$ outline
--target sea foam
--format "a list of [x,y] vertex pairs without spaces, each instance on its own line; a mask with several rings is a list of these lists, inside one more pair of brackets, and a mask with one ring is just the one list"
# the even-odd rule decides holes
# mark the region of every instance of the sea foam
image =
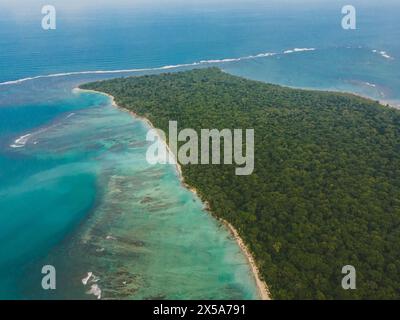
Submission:
[[295,49],[286,50],[282,53],[287,54],[301,52],[314,51],[317,49],[315,48],[293,48]]
[[91,287],[89,291],[87,291],[87,294],[92,294],[98,298],[96,299],[101,299],[102,291],[98,285],[97,284],[93,284],[92,286],[91,284]]
[[88,272],[87,277],[83,278],[82,281],[83,285],[84,285],[86,286],[89,280],[92,276],[93,274],[92,272]]
[[31,133],[24,135],[16,139],[13,144],[10,145],[11,148],[20,148],[24,147],[26,143],[27,143],[29,139],[32,135]]
[[375,49],[373,50],[372,51],[372,52],[380,55],[384,58],[387,59],[391,60],[395,59],[391,56],[385,51],[381,50],[381,51]]
[[[276,55],[278,53],[268,52],[236,58],[213,59],[209,60],[203,60],[196,62],[184,64],[170,65],[163,66],[159,67],[149,68],[124,69],[116,70],[102,70],[84,71],[70,72],[60,73],[45,75],[41,75],[3,82],[0,83],[0,86],[17,84],[28,81],[45,78],[49,78],[69,76],[80,75],[112,74],[125,73],[136,72],[159,71],[179,68],[196,66],[210,64],[223,63],[254,59],[268,57]],[[306,48],[302,49],[296,48],[297,52],[311,50]]]
[[84,286],[86,286],[89,282],[91,285],[90,290],[85,293],[90,294],[92,294],[98,298],[96,299],[101,299],[102,294],[102,290],[101,289],[97,283],[100,279],[93,274],[93,272],[88,272],[86,277],[85,277],[81,280]]
[[[57,122],[47,127],[42,128],[32,133],[25,134],[17,138],[10,146],[12,148],[21,148],[25,147],[25,146],[31,138],[35,137],[40,134],[45,132],[50,129],[54,128],[61,124],[61,122]],[[76,113],[72,112],[67,115],[63,120],[66,120],[76,115]],[[33,142],[34,145],[38,144],[38,140],[34,141]]]

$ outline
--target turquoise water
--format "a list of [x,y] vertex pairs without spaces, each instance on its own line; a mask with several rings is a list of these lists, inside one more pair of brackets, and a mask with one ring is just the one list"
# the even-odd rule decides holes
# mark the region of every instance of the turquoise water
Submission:
[[[35,298],[48,299],[97,298],[88,294],[92,285],[97,285],[103,298],[139,299],[168,298],[186,299],[193,298],[253,299],[258,297],[253,277],[242,253],[227,231],[205,211],[199,199],[181,185],[174,166],[152,166],[147,163],[145,156],[149,144],[145,138],[148,126],[130,115],[113,107],[110,100],[102,95],[70,91],[70,97],[44,106],[30,106],[32,112],[38,111],[37,118],[47,115],[46,108],[59,111],[59,115],[42,126],[23,127],[20,123],[23,136],[29,135],[26,140],[16,142],[11,139],[0,154],[2,173],[0,196],[0,229],[1,235],[0,276],[1,298]],[[57,290],[49,293],[41,289],[41,267],[48,264],[55,266],[57,271]],[[94,274],[85,287],[82,282],[89,272]],[[11,112],[9,107],[0,111]]]
[[[353,1],[358,9],[358,29],[353,32],[340,29],[341,1],[326,1],[323,5],[310,1],[289,5],[276,1],[223,1],[218,4],[194,1],[184,3],[119,5],[95,5],[93,1],[83,0],[78,7],[57,1],[59,27],[53,32],[44,32],[40,27],[41,15],[34,2],[22,5],[0,2],[0,298],[97,298],[87,292],[96,284],[102,291],[102,298],[256,298],[257,294],[253,278],[242,254],[228,232],[204,211],[198,199],[180,185],[174,166],[152,167],[144,160],[146,125],[112,106],[104,95],[72,92],[79,83],[113,77],[185,70],[195,67],[217,66],[228,72],[250,78],[289,86],[354,92],[394,104],[400,104],[400,33],[399,4],[395,1]],[[41,268],[44,264],[53,264],[57,269],[57,289],[54,293],[40,290]],[[88,70],[115,70],[147,69],[139,71],[88,73]],[[89,271],[94,274],[85,286],[81,281]],[[67,73],[62,75],[21,80],[55,73]],[[308,49],[293,53],[295,47]],[[180,65],[166,70],[159,67]]]

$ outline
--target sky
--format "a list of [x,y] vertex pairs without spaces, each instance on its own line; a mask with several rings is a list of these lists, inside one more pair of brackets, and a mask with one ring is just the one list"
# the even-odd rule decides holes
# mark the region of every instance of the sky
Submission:
[[142,6],[165,5],[179,4],[182,5],[206,5],[210,6],[217,5],[236,4],[251,5],[254,3],[264,3],[279,4],[283,5],[287,3],[294,5],[321,4],[343,4],[358,5],[367,3],[374,4],[386,4],[399,2],[399,0],[0,0],[0,7],[11,8],[18,10],[23,10],[24,8],[48,5],[54,5],[59,7],[72,9],[88,7],[89,6]]
[[354,5],[367,4],[365,3],[376,4],[386,4],[399,2],[399,0],[0,0],[0,7],[16,10],[22,10],[25,8],[29,8],[46,5],[53,5],[65,9],[74,9],[95,6],[114,6],[132,6],[130,7],[139,6],[170,5],[178,4],[188,6],[194,5],[201,6],[208,6],[236,4],[249,5],[256,3],[280,4],[289,3],[293,5],[324,4],[339,4],[343,5],[347,4]]

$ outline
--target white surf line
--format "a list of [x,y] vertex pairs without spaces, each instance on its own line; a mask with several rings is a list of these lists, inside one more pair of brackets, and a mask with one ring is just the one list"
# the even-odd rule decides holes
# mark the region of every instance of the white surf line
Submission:
[[[60,125],[61,122],[57,122],[55,123],[50,125],[39,129],[33,132],[28,133],[21,136],[16,139],[15,140],[9,147],[14,148],[23,148],[31,139],[37,135],[47,131]],[[68,114],[65,118],[61,119],[60,121],[68,119],[74,116],[76,114],[73,112]],[[38,142],[39,141],[35,141],[32,143],[37,144]]]
[[387,53],[387,51],[382,50],[378,50],[374,49],[373,51],[372,49],[372,52],[380,55],[384,58],[386,59],[393,60],[395,59]]
[[317,50],[315,49],[317,48],[295,48],[293,49],[287,50],[282,53],[287,54],[300,52],[313,51]]
[[[197,66],[201,65],[222,63],[233,62],[262,58],[278,55],[279,53],[269,52],[264,53],[259,54],[236,58],[215,59],[213,60],[202,60],[198,62],[183,64],[172,65],[168,65],[160,67],[148,68],[125,69],[115,70],[104,70],[84,71],[68,72],[45,75],[33,76],[11,81],[1,82],[0,86],[17,84],[28,81],[44,78],[61,77],[66,76],[81,75],[110,74],[127,73],[134,72],[157,71],[187,67]],[[313,51],[317,49],[313,48],[295,48],[293,49],[284,51],[280,54],[286,54],[290,53],[308,51]]]
[[367,86],[374,87],[374,88],[378,85],[368,82],[364,82]]
[[28,134],[23,135],[16,139],[13,144],[10,145],[11,148],[21,148],[25,146],[25,145],[28,141],[29,137],[33,136],[32,135],[32,133],[28,133]]
[[169,69],[182,67],[195,65],[199,63],[194,63],[192,64],[185,64],[170,66],[166,66],[155,68],[132,69],[110,70],[83,71],[63,73],[52,74],[46,75],[42,75],[31,77],[24,78],[16,80],[4,82],[0,83],[0,85],[8,85],[21,83],[27,81],[45,78],[59,77],[76,75],[95,74],[105,74],[124,73],[133,72],[152,71]]
[[90,290],[85,293],[88,294],[92,294],[96,296],[98,298],[96,299],[101,299],[102,295],[102,291],[98,284],[97,283],[100,279],[93,274],[92,272],[88,272],[86,277],[81,280],[83,285],[86,286],[90,281],[91,285]]

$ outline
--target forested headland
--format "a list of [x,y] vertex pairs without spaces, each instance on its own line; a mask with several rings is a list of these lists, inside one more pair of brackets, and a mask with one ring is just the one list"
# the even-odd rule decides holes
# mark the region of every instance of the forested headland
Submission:
[[[236,176],[234,165],[182,165],[185,182],[197,189],[203,200],[208,202],[212,213],[230,222],[238,231],[254,255],[264,279],[267,283],[274,299],[367,299],[400,298],[400,112],[373,101],[349,94],[294,89],[249,80],[227,74],[215,68],[176,73],[116,79],[82,85],[81,88],[101,91],[114,96],[117,104],[149,119],[156,127],[168,132],[168,123],[173,120],[178,122],[178,129],[192,128],[199,132],[202,128],[219,129],[253,128],[255,132],[255,166],[253,174],[248,176]],[[353,265],[357,272],[357,290],[344,290],[341,285],[344,265]]]

